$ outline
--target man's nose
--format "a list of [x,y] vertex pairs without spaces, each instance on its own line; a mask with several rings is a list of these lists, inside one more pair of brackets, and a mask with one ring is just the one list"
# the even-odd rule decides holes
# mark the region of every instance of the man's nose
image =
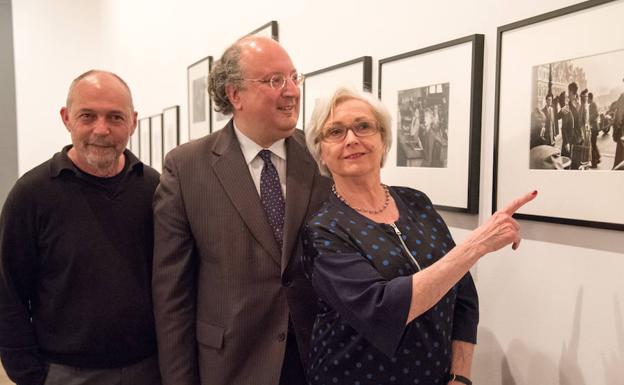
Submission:
[[110,129],[108,123],[104,117],[99,117],[95,120],[93,128],[93,133],[95,134],[104,136],[109,134],[110,133]]

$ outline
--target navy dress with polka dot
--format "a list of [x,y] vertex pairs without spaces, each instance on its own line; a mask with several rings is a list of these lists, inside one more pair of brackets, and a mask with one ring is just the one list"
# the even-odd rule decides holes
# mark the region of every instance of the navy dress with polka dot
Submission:
[[[418,271],[391,226],[374,222],[354,210],[332,195],[327,203],[308,223],[304,232],[304,265],[306,274],[320,297],[320,310],[315,322],[307,371],[311,385],[351,384],[357,385],[402,384],[446,384],[450,370],[452,339],[475,343],[478,318],[478,302],[476,290],[469,272],[437,304],[409,324],[405,324],[411,301],[411,276]],[[456,245],[446,225],[424,193],[409,188],[391,187],[390,191],[399,209],[400,217],[395,223],[402,234],[403,240],[409,251],[423,269],[437,261]]]

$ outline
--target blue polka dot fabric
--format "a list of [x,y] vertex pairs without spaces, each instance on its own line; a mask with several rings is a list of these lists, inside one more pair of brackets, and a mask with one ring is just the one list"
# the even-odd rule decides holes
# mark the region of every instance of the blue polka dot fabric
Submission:
[[447,227],[424,193],[408,188],[391,187],[390,191],[399,209],[400,217],[395,223],[402,235],[407,251],[390,225],[373,222],[349,207],[332,195],[327,203],[308,223],[304,232],[304,268],[320,298],[319,305],[320,311],[315,321],[307,371],[311,385],[352,384],[366,385],[395,384],[445,384],[450,370],[451,356],[451,342],[455,339],[475,343],[478,318],[478,299],[473,281],[469,272],[433,307],[405,326],[411,300],[411,276],[419,271],[408,255],[408,251],[423,269],[437,261],[455,246]]

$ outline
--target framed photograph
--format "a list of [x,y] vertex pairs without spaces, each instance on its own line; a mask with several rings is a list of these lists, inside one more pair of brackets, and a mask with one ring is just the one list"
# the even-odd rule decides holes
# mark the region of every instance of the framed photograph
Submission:
[[[624,73],[620,64],[624,62],[624,25],[621,21],[624,10],[624,1],[588,1],[499,27],[498,32],[497,52],[493,194],[492,210],[505,206],[508,202],[529,191],[539,190],[538,199],[523,207],[516,214],[517,218],[592,227],[624,230],[624,210],[618,209],[624,189]],[[579,26],[589,26],[582,31],[579,35]]]
[[481,125],[484,35],[476,34],[379,60],[379,97],[390,110],[392,118],[392,146],[382,172],[382,178],[386,184],[407,186],[423,191],[430,197],[436,208],[473,214],[478,212],[479,192]]
[[163,160],[167,153],[180,144],[179,117],[179,106],[175,105],[164,109],[162,114],[163,116],[163,143],[162,147],[163,155]]
[[163,157],[163,114],[158,114],[150,117],[150,125],[151,139],[150,154],[151,166],[155,169],[160,172],[162,171]]
[[209,72],[212,65],[212,57],[208,56],[188,66],[187,71],[188,112],[189,140],[197,139],[210,133],[211,123],[211,104],[209,95],[207,89]]
[[325,97],[339,86],[347,86],[352,88],[370,92],[372,91],[372,60],[371,56],[363,56],[361,57],[304,74],[305,78],[303,89],[303,95],[302,110],[300,114],[300,121],[297,127],[305,127],[311,115],[317,100],[321,97]]
[[139,147],[138,156],[141,161],[147,165],[151,165],[151,136],[150,117],[139,119],[138,125],[139,137]]
[[271,21],[251,31],[248,35],[255,35],[267,37],[277,41],[279,41],[278,25],[277,21]]

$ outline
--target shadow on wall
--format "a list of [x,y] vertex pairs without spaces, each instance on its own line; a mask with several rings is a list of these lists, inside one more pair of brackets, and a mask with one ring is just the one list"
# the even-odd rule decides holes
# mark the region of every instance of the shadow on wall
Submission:
[[[577,293],[571,333],[569,340],[563,342],[560,359],[558,365],[549,357],[545,354],[534,350],[522,340],[516,338],[510,342],[505,352],[493,332],[485,328],[479,328],[479,344],[475,352],[473,371],[474,382],[487,385],[523,385],[546,384],[571,385],[587,385],[578,359],[580,346],[581,326],[581,320],[583,305],[583,287],[580,287]],[[602,359],[605,372],[605,385],[622,385],[624,376],[624,321],[619,298],[616,294],[614,298],[615,326],[615,335],[617,339],[617,351],[608,355],[603,354]],[[594,380],[588,384],[596,384]]]
[[578,290],[573,319],[573,324],[569,343],[563,342],[562,351],[559,366],[559,385],[586,385],[578,360],[580,333],[581,328],[580,323],[582,311],[583,297],[583,286]]
[[617,293],[614,297],[614,305],[615,335],[617,340],[618,352],[612,352],[607,358],[603,352],[602,359],[605,371],[606,385],[620,385],[624,380],[624,323],[620,303]]

